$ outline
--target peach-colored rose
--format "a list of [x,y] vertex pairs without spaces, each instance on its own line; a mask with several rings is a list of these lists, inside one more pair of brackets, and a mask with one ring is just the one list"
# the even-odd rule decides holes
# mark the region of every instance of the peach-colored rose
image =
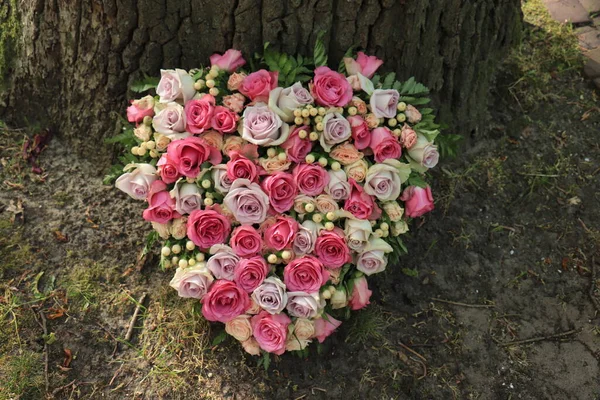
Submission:
[[315,329],[313,321],[305,318],[298,318],[293,326],[293,333],[297,338],[301,340],[305,340],[309,339],[314,335]]
[[161,134],[155,133],[154,136],[155,141],[156,145],[156,149],[159,151],[165,151],[171,141],[169,137],[166,136]]
[[391,221],[394,222],[400,221],[404,213],[404,209],[395,201],[388,201],[382,203],[383,209],[388,216],[389,216]]
[[251,302],[250,306],[246,311],[247,314],[255,315],[259,313],[261,311],[261,307],[251,298]]
[[244,342],[252,337],[252,328],[250,324],[250,315],[241,315],[225,323],[225,331],[239,341]]
[[332,149],[330,153],[329,152],[330,157],[339,162],[343,165],[349,165],[363,158],[364,154],[356,149],[354,145],[350,143],[344,143],[339,145]]
[[351,105],[357,108],[358,113],[361,114],[366,114],[367,112],[367,106],[365,102],[361,99],[357,97],[353,97],[351,101]]
[[368,113],[370,114],[365,115],[365,120],[367,124],[370,129],[373,129],[379,126],[379,118],[378,118],[372,113]]
[[134,135],[139,139],[143,141],[148,141],[150,138],[152,132],[151,128],[148,125],[142,124],[140,125],[134,129]]
[[328,273],[329,271],[330,276],[330,280],[332,284],[336,285],[340,283],[340,276],[342,268],[332,269],[327,268]]
[[287,341],[286,343],[285,350],[288,351],[295,351],[302,350],[312,341],[310,340],[300,339],[293,336],[289,336]]
[[360,81],[357,75],[351,75],[346,78],[348,82],[351,86],[354,92],[359,91],[361,90],[361,86]]
[[243,109],[245,98],[242,94],[238,93],[234,93],[236,94],[224,96],[222,100],[223,105],[232,111],[236,113],[240,113]]
[[206,131],[199,136],[204,139],[209,145],[216,148],[220,151],[223,149],[223,135],[218,132],[213,130],[208,130],[210,131]]
[[417,135],[415,131],[407,124],[403,124],[405,125],[401,128],[400,141],[401,145],[408,149],[411,149],[417,142]]
[[316,206],[319,212],[325,214],[329,212],[334,212],[339,210],[339,206],[337,202],[329,195],[325,194],[320,194],[322,195],[317,196],[315,200],[316,200]]
[[160,223],[152,220],[151,224],[154,229],[159,235],[162,239],[168,239],[170,236],[171,220],[166,223]]
[[368,164],[363,158],[349,165],[346,165],[344,169],[349,179],[351,178],[358,182],[363,182],[366,176],[368,169]]
[[299,194],[294,200],[294,209],[297,213],[301,213],[302,214],[306,213],[305,209],[305,205],[308,204],[312,204],[315,208],[316,211],[316,200],[312,197],[303,194]]
[[226,136],[224,144],[222,148],[223,154],[224,154],[230,157],[232,152],[240,152],[245,141],[239,136],[235,135]]
[[235,73],[231,74],[228,80],[227,85],[228,90],[233,91],[237,91],[239,88],[241,84],[246,77],[247,75],[244,73]]
[[284,171],[288,170],[291,165],[291,160],[287,159],[283,161],[276,157],[270,158],[259,158],[259,162],[263,169],[270,175],[271,175],[277,172]]
[[257,341],[253,337],[241,343],[245,351],[250,354],[256,356],[260,355],[260,347]]
[[182,217],[173,220],[170,229],[171,234],[175,239],[180,240],[186,237],[187,231],[187,217]]

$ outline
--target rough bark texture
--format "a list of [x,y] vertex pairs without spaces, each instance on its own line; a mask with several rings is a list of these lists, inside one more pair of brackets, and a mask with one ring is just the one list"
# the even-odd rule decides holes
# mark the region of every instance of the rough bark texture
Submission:
[[145,73],[156,76],[160,68],[190,68],[207,63],[209,54],[235,46],[249,56],[267,41],[287,52],[310,54],[318,31],[325,30],[330,59],[335,66],[348,47],[357,45],[385,60],[385,70],[395,70],[402,79],[413,75],[432,89],[443,121],[449,123],[458,132],[469,135],[484,120],[486,99],[495,68],[519,33],[521,16],[519,0],[95,0],[29,0],[20,2],[21,36],[17,44],[19,54],[13,62],[4,99],[7,111],[4,116],[17,122],[36,121],[54,126],[79,151],[98,153],[99,139],[112,134],[115,129],[115,112],[124,112],[128,84]]

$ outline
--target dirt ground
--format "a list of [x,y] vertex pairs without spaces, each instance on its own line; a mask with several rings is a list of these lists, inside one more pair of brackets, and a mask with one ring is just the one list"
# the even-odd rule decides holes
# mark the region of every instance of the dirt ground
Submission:
[[[76,156],[55,137],[39,159],[45,173],[36,176],[18,156],[26,131],[3,129],[0,135],[0,376],[0,399],[125,399],[582,399],[600,399],[600,116],[600,104],[591,84],[580,77],[577,59],[560,48],[573,32],[557,31],[534,18],[541,26],[529,26],[523,43],[504,67],[490,102],[490,123],[456,159],[443,161],[435,174],[436,211],[414,224],[406,242],[409,252],[402,263],[369,281],[374,290],[370,308],[353,315],[318,351],[314,347],[306,360],[287,355],[274,359],[266,372],[232,340],[213,347],[212,342],[222,328],[204,323],[192,302],[180,300],[168,285],[172,272],[161,272],[156,263],[157,248],[139,261],[149,227],[141,218],[142,206],[101,181],[108,165],[97,165]],[[136,307],[140,312],[129,340],[124,340]],[[146,292],[141,308],[136,302]]]

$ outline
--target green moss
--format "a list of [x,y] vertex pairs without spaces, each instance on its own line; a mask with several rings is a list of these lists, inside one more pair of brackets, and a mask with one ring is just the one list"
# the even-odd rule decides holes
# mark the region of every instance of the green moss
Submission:
[[4,81],[12,63],[16,49],[16,43],[20,30],[20,20],[17,5],[17,0],[11,0],[0,3],[0,82]]
[[72,203],[73,199],[72,195],[65,191],[58,191],[53,195],[53,199],[54,199],[57,205],[62,206]]
[[23,270],[24,266],[31,264],[33,256],[30,246],[23,241],[20,230],[14,228],[10,221],[6,219],[0,219],[0,260],[3,260],[0,264],[0,279],[4,279],[10,274],[16,274]]
[[13,356],[7,354],[0,356],[0,379],[2,383],[0,386],[0,400],[16,399],[17,398],[25,399],[42,398],[43,377],[42,372],[43,361],[41,358],[41,354],[30,351],[22,351],[20,354]]

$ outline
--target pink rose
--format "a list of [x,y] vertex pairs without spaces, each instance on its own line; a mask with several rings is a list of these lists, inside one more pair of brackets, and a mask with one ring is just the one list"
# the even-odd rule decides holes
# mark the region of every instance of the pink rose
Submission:
[[191,99],[196,93],[194,86],[194,79],[184,70],[176,69],[174,70],[161,70],[161,78],[157,86],[156,91],[157,94],[160,98],[160,103],[168,103],[178,100],[182,100],[184,103]]
[[345,64],[348,75],[356,75],[358,72],[367,78],[372,78],[376,71],[383,63],[383,61],[374,56],[368,56],[363,52],[358,52],[356,61],[355,59],[346,56],[343,60]]
[[128,172],[122,175],[116,180],[115,185],[117,188],[126,193],[131,197],[137,200],[145,200],[147,197],[152,183],[158,179],[155,168],[149,164],[129,164],[136,168],[132,172]]
[[329,184],[329,175],[325,169],[319,164],[298,164],[293,171],[293,177],[301,193],[311,196],[315,196],[321,194],[326,186]]
[[[233,91],[237,91],[245,78],[248,76],[244,73],[234,73],[232,74],[231,74],[228,80],[227,85],[228,90]],[[243,98],[245,102],[245,97],[241,94],[238,94],[243,97]]]
[[341,325],[341,321],[334,319],[330,314],[324,314],[322,318],[317,319],[314,321],[315,327],[315,336],[321,344],[322,342]]
[[415,218],[433,210],[434,208],[433,198],[430,186],[428,186],[424,189],[416,186],[408,186],[401,195],[401,200],[405,202],[405,212],[408,217]]
[[256,164],[247,158],[236,153],[231,156],[231,160],[227,164],[227,175],[232,183],[235,179],[247,179],[251,181],[256,181],[258,178],[258,170]]
[[342,230],[338,228],[333,231],[322,230],[318,237],[316,243],[314,252],[325,267],[333,269],[341,268],[344,264],[351,261],[351,257],[350,250],[345,240],[345,236]]
[[296,127],[293,131],[292,131],[287,139],[281,146],[286,152],[288,158],[294,162],[299,163],[303,162],[312,149],[313,144],[308,137],[308,135],[305,139],[301,139],[298,135],[302,129],[308,133],[311,129],[306,125]]
[[230,244],[233,250],[238,256],[243,257],[253,256],[259,254],[262,249],[263,245],[262,237],[256,229],[249,225],[243,225],[234,229],[230,239]]
[[355,179],[348,179],[351,186],[351,190],[349,198],[346,200],[343,208],[354,215],[357,219],[378,219],[381,215],[381,211],[374,201],[373,197],[364,192],[363,187],[356,183]]
[[422,116],[418,109],[412,105],[407,105],[407,107],[405,111],[405,114],[409,123],[414,124],[415,124],[421,121]]
[[276,71],[272,72],[262,69],[248,75],[243,81],[238,90],[253,101],[267,102],[268,100],[270,91],[277,87],[278,77],[278,72]]
[[397,107],[399,96],[398,91],[393,89],[375,89],[370,98],[371,109],[374,115],[378,118],[395,118],[397,111]]
[[363,150],[369,146],[371,138],[371,133],[365,120],[360,116],[356,115],[347,117],[350,124],[355,147],[359,150]]
[[284,267],[284,283],[289,291],[300,291],[308,293],[313,293],[318,292],[321,287],[326,283],[329,278],[329,272],[326,271],[322,263],[316,258],[312,256],[303,256],[305,257],[294,259]]
[[232,184],[230,189],[223,201],[225,205],[232,213],[237,221],[243,224],[249,224],[262,223],[266,218],[269,207],[269,198],[262,190],[258,184],[253,183],[246,179],[236,179]]
[[352,98],[353,91],[351,86],[343,75],[325,66],[322,66],[315,69],[313,82],[311,83],[310,88],[311,94],[319,105],[333,107],[343,107],[347,105]]
[[269,201],[272,207],[276,212],[281,213],[289,211],[292,207],[294,203],[294,199],[298,193],[298,189],[292,174],[281,172],[276,172],[276,173],[265,178],[262,183],[262,187],[265,193],[267,193],[269,197]]
[[217,280],[211,287],[209,291],[204,297],[203,302],[202,312],[205,318],[210,321],[217,321],[225,323],[244,313],[246,309],[250,306],[250,299],[247,293],[233,282],[225,280]]
[[265,311],[263,311],[257,315],[252,317],[251,323],[254,337],[262,349],[270,353],[274,353],[280,355],[285,352],[288,326],[290,325],[291,321],[287,315],[283,314],[272,315]]
[[166,190],[167,187],[165,183],[161,181],[154,181],[151,185],[147,200],[148,200],[149,206],[143,213],[143,218],[147,221],[152,221],[164,224],[174,218],[178,218],[182,215],[175,211],[175,201]]
[[215,108],[215,99],[212,95],[206,94],[201,99],[191,100],[185,104],[185,112],[188,131],[193,134],[198,134],[203,132],[211,127],[211,121]]
[[234,280],[238,285],[247,292],[250,293],[256,289],[265,279],[269,271],[269,268],[266,262],[262,256],[256,256],[249,258],[241,258],[234,272]]
[[241,51],[233,49],[228,49],[222,56],[216,53],[210,56],[211,66],[216,66],[220,69],[231,73],[241,66],[245,65],[246,62],[243,57]]
[[176,182],[180,175],[176,164],[170,160],[167,154],[163,154],[157,163],[158,171],[161,177],[162,181],[168,184]]
[[217,279],[222,279],[231,281],[234,280],[235,272],[240,260],[240,259],[233,251],[230,247],[222,244],[216,244],[210,248],[210,257],[207,261],[206,266]]
[[215,107],[213,116],[211,122],[212,128],[222,133],[231,133],[235,131],[237,127],[237,122],[239,118],[239,115],[225,107],[221,106]]
[[298,230],[298,222],[294,219],[284,216],[277,216],[275,222],[266,229],[264,235],[266,247],[280,251],[291,246],[294,238]]
[[387,159],[399,159],[402,153],[400,144],[398,140],[388,128],[384,127],[373,129],[370,145],[375,157],[376,162],[380,163]]
[[201,249],[207,249],[216,244],[225,243],[228,236],[231,230],[231,225],[228,219],[224,216],[213,210],[195,210],[190,214],[187,225],[187,234],[190,240]]
[[370,304],[369,300],[371,295],[372,295],[372,291],[368,289],[368,284],[366,278],[363,276],[354,280],[353,290],[351,296],[349,300],[349,305],[352,310],[358,310],[363,308]]
[[232,111],[236,113],[240,113],[243,109],[245,100],[245,97],[239,93],[235,93],[231,95],[224,96],[222,100],[223,105]]
[[131,105],[127,109],[127,117],[129,122],[141,123],[146,116],[152,117],[154,114],[154,98],[149,95],[141,99],[137,100],[132,100]]
[[167,149],[168,160],[177,166],[179,173],[184,176],[194,178],[199,174],[201,164],[208,160],[214,165],[219,164],[223,158],[219,150],[209,145],[201,138],[192,136],[181,140],[177,140],[170,143]]
[[415,131],[407,124],[403,124],[405,125],[402,128],[400,138],[400,142],[405,148],[410,149],[417,143],[417,135]]

